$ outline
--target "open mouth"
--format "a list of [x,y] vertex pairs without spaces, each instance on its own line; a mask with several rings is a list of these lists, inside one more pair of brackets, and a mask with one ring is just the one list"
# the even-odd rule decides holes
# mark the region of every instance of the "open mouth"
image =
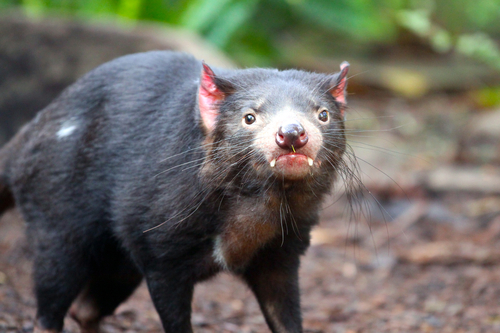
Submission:
[[293,179],[301,178],[307,175],[314,163],[313,159],[303,154],[299,153],[290,153],[281,155],[270,162],[270,167],[287,178],[295,178]]
[[272,168],[276,166],[276,163],[284,163],[289,166],[295,166],[295,165],[307,163],[309,166],[313,166],[314,160],[311,158],[303,154],[297,153],[291,153],[287,154],[281,155],[277,158],[273,159],[270,163],[270,165]]

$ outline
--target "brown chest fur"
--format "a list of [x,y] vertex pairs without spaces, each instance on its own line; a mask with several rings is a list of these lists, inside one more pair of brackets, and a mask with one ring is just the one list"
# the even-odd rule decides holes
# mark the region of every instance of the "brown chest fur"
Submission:
[[[297,215],[297,211],[305,211],[312,206],[314,206],[314,202],[304,201],[302,196],[297,196],[286,199],[275,195],[259,201],[252,200],[249,202],[239,202],[237,207],[226,222],[222,232],[216,239],[213,253],[215,260],[225,268],[234,269],[244,267],[253,257],[257,251],[268,244],[275,238],[283,236],[285,242],[287,231],[292,232],[293,227],[290,223],[298,223],[300,219]],[[295,213],[295,217],[292,216],[292,206]],[[295,228],[293,232],[299,232]]]
[[214,256],[217,262],[228,268],[238,268],[243,266],[253,257],[256,252],[274,238],[281,234],[281,230],[280,221],[273,208],[276,203],[268,201],[255,205],[254,201],[252,205],[240,204],[237,206],[246,208],[237,209],[228,220],[221,234],[217,237],[214,252]]

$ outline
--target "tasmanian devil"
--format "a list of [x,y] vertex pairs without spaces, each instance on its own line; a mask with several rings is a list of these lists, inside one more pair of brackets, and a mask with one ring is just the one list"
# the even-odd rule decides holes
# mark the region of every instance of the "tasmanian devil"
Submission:
[[100,319],[112,313],[134,290],[144,277],[165,331],[175,333],[192,332],[190,317],[194,284],[226,270],[240,277],[254,293],[272,332],[302,332],[298,279],[299,257],[308,248],[311,228],[317,223],[321,203],[339,173],[345,148],[344,117],[348,63],[342,63],[340,73],[327,75],[294,70],[259,69],[227,70],[211,68],[187,54],[157,51],[123,57],[98,67],[66,90],[18,133],[0,152],[0,208],[4,210],[16,204],[27,223],[28,234],[34,247],[34,280],[37,303],[35,332],[61,332],[67,311],[80,325],[83,332],[97,332]]

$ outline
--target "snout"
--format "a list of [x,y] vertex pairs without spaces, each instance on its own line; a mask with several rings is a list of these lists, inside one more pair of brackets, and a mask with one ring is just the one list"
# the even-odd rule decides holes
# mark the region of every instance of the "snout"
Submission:
[[308,149],[301,149],[308,143],[309,139],[308,133],[304,127],[299,121],[293,119],[282,123],[281,124],[276,132],[275,141],[281,152],[279,154],[276,158],[271,161],[270,166],[279,174],[288,179],[301,179],[310,173],[310,169],[313,164],[313,160],[304,152]]
[[276,142],[279,147],[283,149],[288,149],[294,151],[306,145],[309,139],[307,134],[304,128],[299,122],[295,121],[291,121],[281,125],[276,134]]
[[[299,180],[309,176],[314,176],[321,166],[321,162],[318,158],[318,153],[323,143],[321,130],[316,124],[311,122],[307,117],[298,112],[285,112],[274,115],[276,116],[270,118],[268,123],[259,134],[256,144],[259,148],[266,158],[268,167],[264,169],[266,173],[272,171],[275,175],[281,179],[292,180]],[[260,166],[262,162],[260,162],[255,165]]]

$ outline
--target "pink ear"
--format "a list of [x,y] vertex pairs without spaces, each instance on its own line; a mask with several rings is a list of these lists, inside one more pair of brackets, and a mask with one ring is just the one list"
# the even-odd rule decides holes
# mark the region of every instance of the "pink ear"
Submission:
[[336,79],[333,83],[332,87],[330,88],[330,92],[335,99],[339,102],[345,104],[346,100],[347,74],[350,66],[348,62],[345,61],[341,63],[340,68],[341,70]]
[[202,65],[203,67],[201,75],[200,84],[198,95],[198,100],[200,113],[203,125],[209,132],[214,129],[219,111],[219,103],[224,99],[225,95],[217,86],[215,82],[216,76],[210,67],[203,62]]

